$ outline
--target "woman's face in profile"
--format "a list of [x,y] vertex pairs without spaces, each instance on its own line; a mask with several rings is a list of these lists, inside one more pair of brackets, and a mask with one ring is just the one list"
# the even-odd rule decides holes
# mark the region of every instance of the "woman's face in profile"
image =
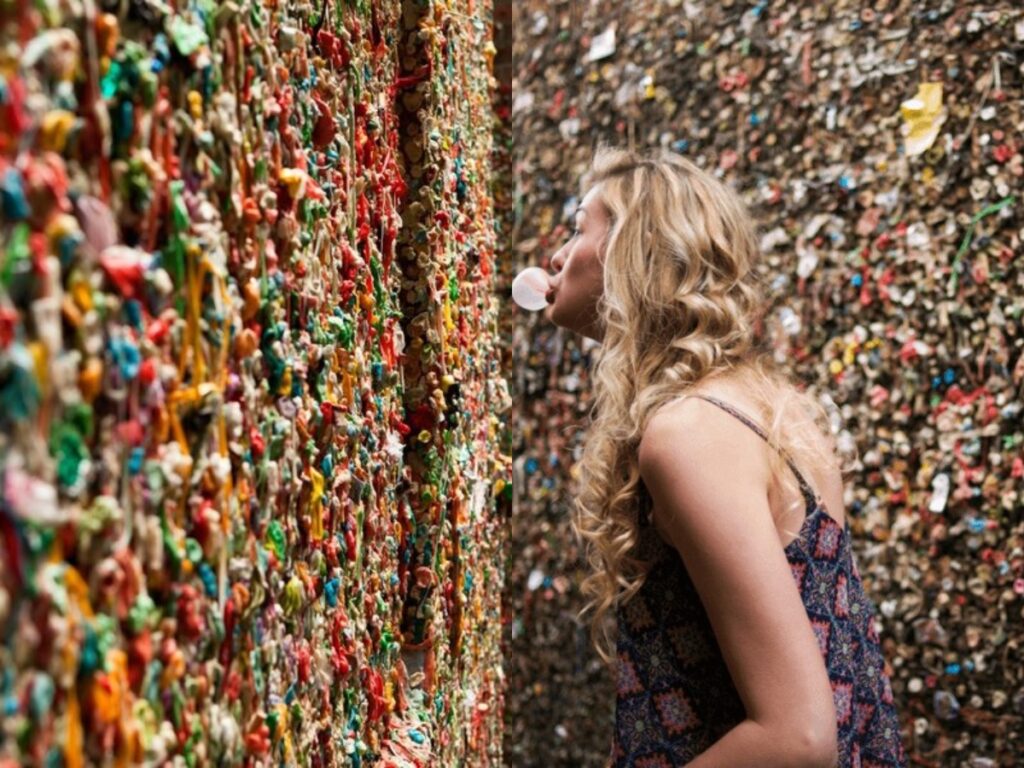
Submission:
[[610,223],[609,215],[599,197],[599,185],[595,185],[586,195],[575,212],[575,230],[572,236],[551,258],[551,268],[556,273],[549,278],[550,289],[547,295],[549,303],[544,312],[545,316],[557,325],[599,341],[603,335],[595,306],[603,291],[603,241]]

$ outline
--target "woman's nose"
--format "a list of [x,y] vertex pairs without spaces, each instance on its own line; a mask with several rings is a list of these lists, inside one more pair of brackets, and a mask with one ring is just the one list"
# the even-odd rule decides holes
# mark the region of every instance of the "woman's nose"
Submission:
[[560,271],[564,263],[564,248],[558,250],[551,259],[550,266],[556,273]]

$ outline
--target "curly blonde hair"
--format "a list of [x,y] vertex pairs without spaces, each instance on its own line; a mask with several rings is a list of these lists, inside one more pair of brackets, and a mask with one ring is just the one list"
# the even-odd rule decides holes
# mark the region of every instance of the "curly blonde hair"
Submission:
[[[584,190],[600,185],[596,194],[611,219],[602,246],[604,257],[603,292],[596,305],[604,334],[592,365],[593,398],[585,443],[577,468],[579,487],[574,503],[572,524],[584,547],[590,571],[580,584],[586,602],[577,619],[592,611],[590,632],[595,649],[607,665],[614,665],[613,608],[631,598],[643,584],[651,565],[637,558],[638,516],[645,491],[639,472],[637,451],[645,426],[656,411],[711,376],[728,373],[759,406],[759,412],[748,414],[761,422],[773,444],[783,448],[800,468],[818,466],[822,460],[820,435],[826,435],[835,455],[838,408],[788,380],[773,358],[763,328],[762,279],[755,272],[759,251],[754,225],[742,199],[722,183],[684,157],[664,149],[645,154],[598,145],[590,170],[583,177]],[[793,492],[798,484],[777,451],[770,451],[771,472],[778,488]],[[812,419],[793,420],[794,408]]]

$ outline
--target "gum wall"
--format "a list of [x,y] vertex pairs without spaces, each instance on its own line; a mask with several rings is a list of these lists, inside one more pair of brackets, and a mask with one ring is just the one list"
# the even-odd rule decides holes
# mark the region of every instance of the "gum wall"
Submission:
[[512,403],[502,373],[494,282],[498,252],[491,186],[508,148],[493,144],[497,89],[491,4],[426,0],[224,0],[11,0],[0,3],[0,615],[0,765],[279,765],[352,766],[499,765],[501,760],[500,555],[511,494],[510,458],[502,451],[504,414]]

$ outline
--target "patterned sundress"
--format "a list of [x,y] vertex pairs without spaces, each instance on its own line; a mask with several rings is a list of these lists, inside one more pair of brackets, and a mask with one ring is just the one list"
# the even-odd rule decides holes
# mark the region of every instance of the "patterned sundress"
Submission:
[[[692,760],[745,718],[745,711],[725,663],[703,605],[677,550],[663,540],[646,514],[641,514],[638,554],[656,561],[642,589],[618,609],[618,669],[614,735],[609,764],[617,768],[675,768]],[[839,768],[904,768],[907,764],[897,711],[874,621],[876,608],[864,590],[850,542],[849,522],[840,528],[788,456],[782,453],[799,483],[807,507],[800,535],[784,549],[828,670],[837,717]],[[767,440],[764,429],[728,404],[709,396],[694,395],[725,409]],[[642,512],[650,507],[647,497]]]

